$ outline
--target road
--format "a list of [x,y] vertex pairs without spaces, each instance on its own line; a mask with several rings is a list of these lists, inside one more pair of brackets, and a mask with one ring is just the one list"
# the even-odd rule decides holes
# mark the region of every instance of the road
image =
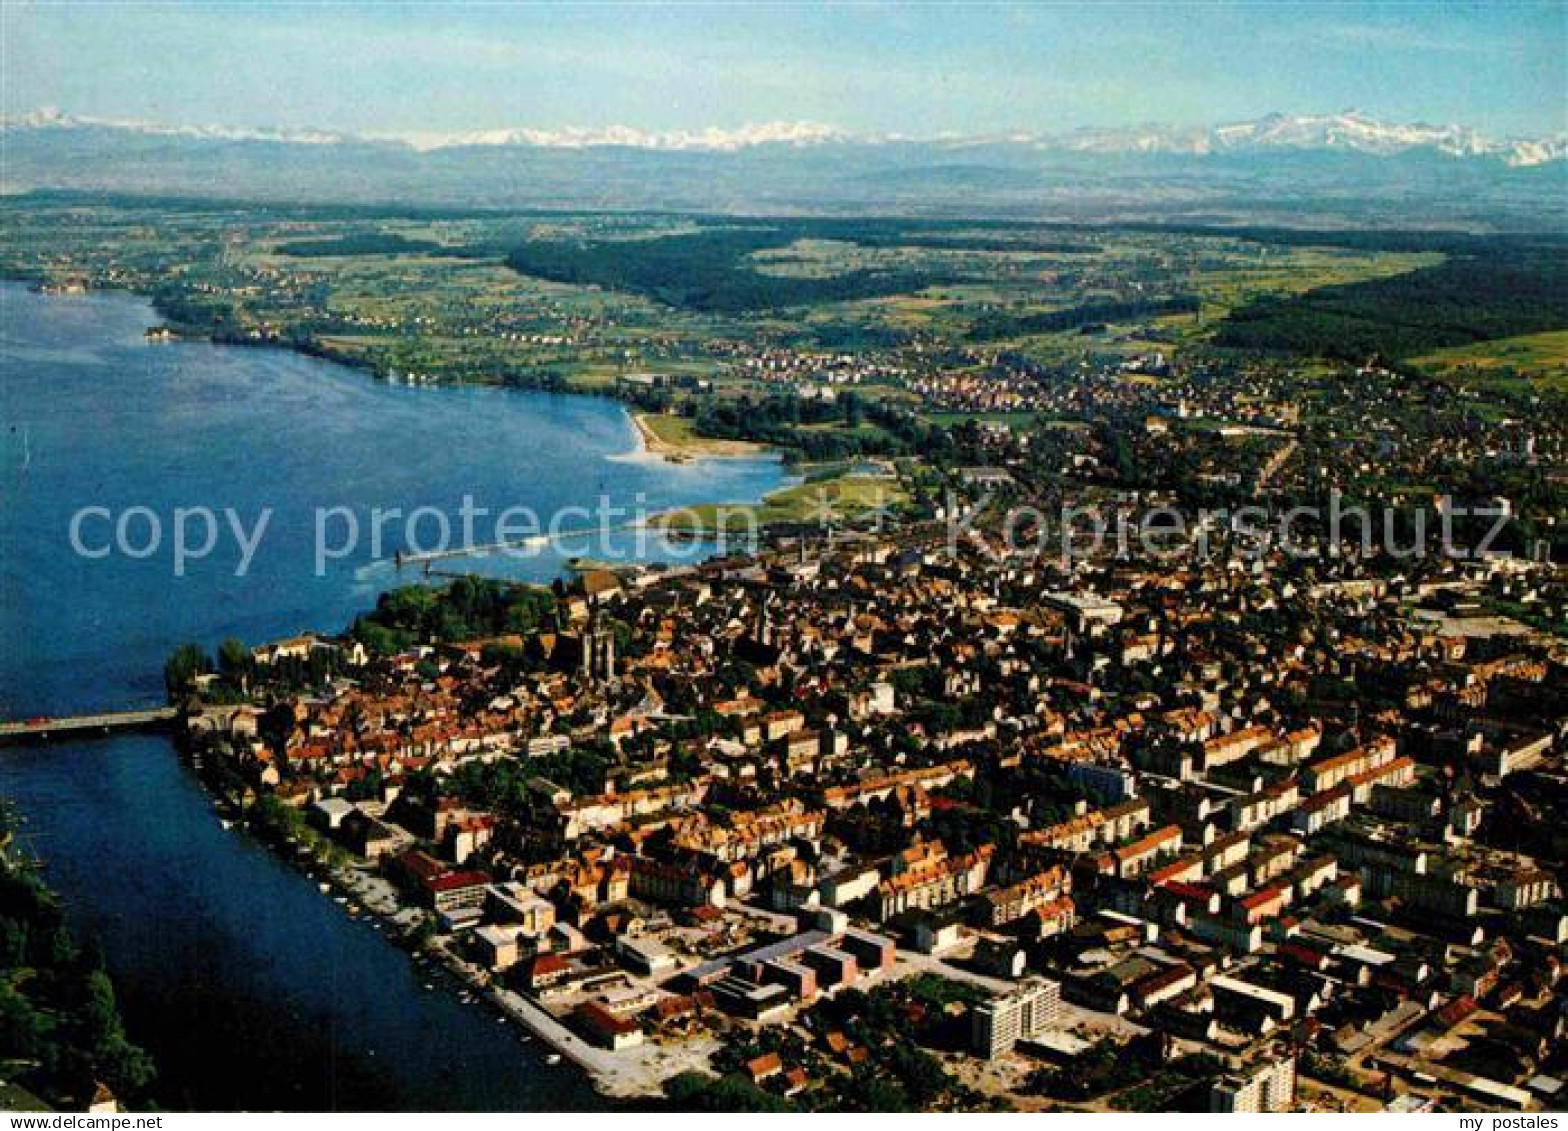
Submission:
[[0,723],[0,741],[33,738],[46,738],[85,732],[107,732],[153,726],[173,720],[179,714],[173,706],[117,712],[103,712],[89,715],[16,721]]

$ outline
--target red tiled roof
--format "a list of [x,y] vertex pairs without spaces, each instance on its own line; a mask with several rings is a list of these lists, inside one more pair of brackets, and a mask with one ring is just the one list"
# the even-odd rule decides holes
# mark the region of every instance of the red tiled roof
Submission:
[[753,1080],[759,1080],[771,1076],[783,1070],[782,1060],[777,1052],[770,1052],[747,1062],[746,1068]]
[[615,1036],[638,1031],[640,1027],[636,1023],[616,1016],[603,1006],[595,1002],[583,1002],[575,1008],[574,1015],[591,1029],[608,1036]]
[[1279,954],[1311,969],[1320,969],[1326,961],[1326,955],[1311,948],[1297,943],[1284,943],[1279,945],[1277,949]]
[[1197,903],[1207,906],[1214,894],[1213,889],[1197,884],[1180,881],[1172,881],[1163,885],[1164,890],[1185,902]]
[[421,882],[426,882],[444,873],[447,869],[447,865],[426,853],[416,849],[412,849],[398,856],[396,863]]
[[534,956],[530,968],[530,974],[534,977],[545,976],[565,971],[570,967],[567,961],[557,954],[546,953]]
[[1436,1020],[1446,1028],[1451,1028],[1459,1024],[1479,1009],[1479,1004],[1472,998],[1464,994],[1439,1010],[1436,1015]]
[[468,887],[489,885],[491,878],[487,873],[476,871],[465,871],[463,872],[452,872],[423,880],[424,887],[433,892],[450,891]]

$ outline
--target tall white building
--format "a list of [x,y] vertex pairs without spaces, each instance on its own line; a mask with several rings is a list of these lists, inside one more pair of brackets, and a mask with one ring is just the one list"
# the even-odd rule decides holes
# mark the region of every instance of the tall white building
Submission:
[[1289,1111],[1295,1099],[1296,1059],[1294,1054],[1287,1054],[1218,1079],[1210,1088],[1210,1111],[1225,1113],[1276,1113]]
[[1059,1023],[1061,1011],[1061,989],[1059,983],[1046,979],[1033,979],[1008,994],[1001,995],[975,1008],[971,1016],[971,1034],[973,1046],[978,1054],[993,1058],[1009,1052],[1019,1041],[1032,1040]]

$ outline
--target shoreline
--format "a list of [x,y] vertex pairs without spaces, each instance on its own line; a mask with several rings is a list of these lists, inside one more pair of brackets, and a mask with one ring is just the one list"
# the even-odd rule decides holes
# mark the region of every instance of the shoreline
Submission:
[[452,994],[462,1007],[479,1005],[522,1033],[525,1042],[538,1041],[548,1053],[535,1049],[527,1054],[551,1069],[568,1062],[599,1098],[622,1104],[638,1101],[657,1102],[663,1099],[662,1083],[677,1072],[659,1073],[652,1062],[657,1045],[637,1046],[641,1056],[598,1048],[582,1038],[532,996],[510,988],[442,942],[414,946],[408,941],[423,912],[398,900],[391,883],[372,868],[357,862],[338,866],[318,862],[301,840],[259,835],[242,813],[229,813],[230,802],[207,785],[206,776],[178,742],[171,742],[179,756],[194,770],[217,815],[228,830],[271,852],[289,870],[314,886],[352,922],[365,921],[385,941],[401,953],[419,977],[428,976],[431,967],[439,967],[441,975],[425,985],[425,990]]
[[[304,357],[330,362],[366,374],[379,381],[389,382],[391,377],[378,371],[362,358],[343,355],[323,343],[308,339],[275,338],[255,339],[225,337],[181,323],[162,305],[154,294],[123,286],[101,287],[88,283],[63,289],[39,277],[0,272],[0,282],[24,285],[35,293],[51,298],[90,297],[101,295],[121,295],[146,303],[154,315],[163,320],[147,327],[146,332],[160,331],[160,337],[143,339],[150,342],[205,342],[213,345],[252,348],[280,348]],[[569,379],[562,388],[543,382],[537,385],[513,384],[505,379],[441,378],[446,386],[517,388],[527,391],[607,398],[620,404],[631,419],[639,439],[638,449],[630,455],[648,455],[679,464],[707,459],[740,459],[766,457],[775,451],[768,445],[752,441],[694,437],[689,441],[670,441],[658,435],[646,418],[676,415],[647,412],[613,390],[572,388]]]
[[[40,278],[0,272],[0,282],[24,285],[37,294],[52,298],[89,297],[100,295],[122,296],[146,303],[153,314],[164,320],[145,328],[143,340],[153,344],[203,342],[216,346],[282,349],[297,355],[342,366],[385,383],[393,378],[376,370],[362,358],[342,355],[328,346],[312,340],[274,338],[260,339],[228,338],[181,324],[161,305],[155,295],[127,287],[97,287],[87,283],[80,288],[60,289]],[[601,397],[617,402],[631,419],[638,439],[637,448],[619,459],[647,457],[680,464],[712,459],[755,459],[777,454],[771,446],[753,441],[695,437],[685,442],[666,440],[646,421],[654,415],[682,419],[671,414],[653,413],[638,408],[634,402],[616,394],[613,389],[599,389],[557,388],[547,383],[513,385],[507,381],[443,378],[446,387],[515,388],[519,390],[572,396]]]
[[769,455],[773,451],[769,446],[751,441],[703,438],[694,438],[689,441],[671,441],[661,437],[648,421],[655,416],[683,419],[672,414],[657,414],[627,407],[640,440],[639,453],[658,457],[670,462],[685,463],[708,459],[753,459]]
[[[315,343],[281,339],[231,340],[203,331],[194,331],[171,319],[154,295],[125,287],[95,287],[89,284],[80,289],[61,290],[36,277],[0,272],[0,284],[20,285],[46,298],[120,297],[145,304],[152,313],[165,321],[151,323],[140,338],[145,344],[196,343],[252,349],[278,349],[305,358],[334,365],[385,384],[392,380],[359,358],[342,357]],[[657,414],[637,408],[636,404],[608,390],[559,389],[508,384],[502,381],[454,380],[437,387],[505,389],[550,395],[603,398],[614,402],[632,422],[638,445],[630,452],[604,457],[613,461],[655,460],[678,464],[691,464],[711,460],[778,459],[788,470],[789,460],[767,444],[752,441],[696,438],[683,444],[662,439],[646,419]],[[645,523],[632,523],[697,540],[723,537],[725,531],[671,528],[665,520],[695,507],[762,507],[770,496],[792,485],[785,483],[751,503],[704,500],[650,515]],[[501,549],[512,543],[466,549],[436,555],[441,558],[470,556],[481,551]],[[173,336],[152,338],[144,336],[155,330],[169,332]]]

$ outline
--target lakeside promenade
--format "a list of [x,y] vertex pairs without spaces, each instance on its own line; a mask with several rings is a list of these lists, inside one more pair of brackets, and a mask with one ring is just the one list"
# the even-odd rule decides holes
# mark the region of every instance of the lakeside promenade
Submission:
[[[713,1039],[684,1042],[676,1048],[650,1043],[614,1052],[586,1041],[533,999],[495,983],[487,971],[460,956],[447,945],[437,944],[421,952],[409,952],[436,962],[478,1000],[480,996],[509,1022],[518,1026],[582,1071],[600,1095],[622,1100],[658,1098],[666,1080],[684,1071],[705,1069],[719,1042]],[[390,884],[381,877],[357,868],[334,869],[325,875],[335,888],[357,899],[364,909],[394,929],[407,929],[415,922],[412,909],[399,902]]]

